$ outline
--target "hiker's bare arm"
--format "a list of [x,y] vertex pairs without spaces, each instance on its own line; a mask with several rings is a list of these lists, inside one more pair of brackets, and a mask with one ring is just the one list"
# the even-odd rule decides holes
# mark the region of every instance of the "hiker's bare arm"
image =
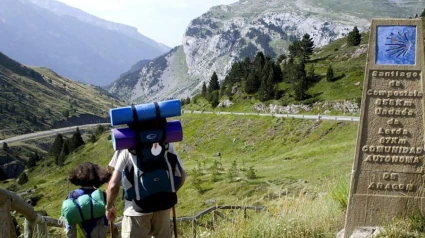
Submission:
[[107,208],[113,207],[113,205],[117,196],[119,192],[121,176],[121,172],[116,170],[113,173],[111,178],[108,184],[108,186],[106,190],[107,196],[106,195],[107,199],[106,200]]

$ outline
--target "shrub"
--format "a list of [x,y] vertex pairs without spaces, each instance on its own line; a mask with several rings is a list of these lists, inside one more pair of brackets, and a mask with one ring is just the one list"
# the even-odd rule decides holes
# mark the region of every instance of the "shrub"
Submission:
[[192,178],[191,182],[192,184],[200,195],[201,194],[205,191],[204,190],[201,185],[202,181],[201,176],[202,175],[200,169],[198,168],[193,168],[191,171],[190,176],[191,174]]
[[347,39],[347,44],[350,46],[356,46],[360,44],[361,40],[361,36],[359,32],[357,27],[355,26],[351,32],[349,32]]
[[257,177],[256,174],[255,170],[252,165],[247,171],[247,172],[246,174],[248,179],[255,179]]
[[333,65],[329,65],[328,70],[327,68],[326,78],[328,82],[332,82],[334,78],[334,72],[332,66]]
[[91,134],[88,141],[91,143],[95,143],[97,139],[95,138],[97,137],[93,134]]
[[30,197],[29,198],[28,200],[32,203],[31,204],[32,206],[36,206],[38,202],[42,197],[44,195],[34,195]]
[[26,173],[24,172],[23,172],[19,175],[18,180],[18,184],[22,185],[28,182],[28,177]]

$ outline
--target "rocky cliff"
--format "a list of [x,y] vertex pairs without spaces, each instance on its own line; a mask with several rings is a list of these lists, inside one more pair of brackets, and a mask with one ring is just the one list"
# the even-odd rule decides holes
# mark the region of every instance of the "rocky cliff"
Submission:
[[213,72],[217,73],[219,80],[223,80],[226,74],[234,62],[242,60],[246,57],[253,57],[258,51],[262,51],[273,58],[281,54],[287,53],[287,48],[293,40],[300,39],[306,32],[314,39],[315,47],[319,47],[344,36],[356,26],[361,31],[367,31],[372,17],[405,17],[414,16],[418,10],[423,8],[423,1],[411,2],[399,0],[362,1],[361,4],[353,0],[349,0],[342,2],[334,0],[269,0],[263,1],[243,0],[230,5],[213,7],[203,15],[191,21],[182,39],[182,45],[174,49],[167,54],[147,63],[130,75],[126,74],[110,86],[109,91],[130,102],[141,102],[169,98],[185,98],[199,91],[202,82],[208,82]]

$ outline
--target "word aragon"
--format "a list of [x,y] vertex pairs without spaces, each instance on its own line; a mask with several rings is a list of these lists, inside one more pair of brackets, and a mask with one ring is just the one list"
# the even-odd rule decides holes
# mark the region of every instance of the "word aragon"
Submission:
[[380,190],[399,191],[413,191],[414,189],[414,184],[399,184],[393,183],[395,184],[389,183],[383,183],[377,182],[379,183],[371,182],[368,187],[368,189],[376,190]]
[[408,156],[388,155],[368,155],[364,161],[364,162],[375,163],[384,163],[403,164],[419,164],[421,160],[420,157],[416,156]]

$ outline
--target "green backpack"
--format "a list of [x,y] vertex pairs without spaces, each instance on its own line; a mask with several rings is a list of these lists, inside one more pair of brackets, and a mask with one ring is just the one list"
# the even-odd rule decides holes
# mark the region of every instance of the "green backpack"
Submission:
[[61,216],[63,217],[67,224],[72,226],[80,223],[86,221],[101,217],[105,215],[105,200],[103,191],[97,189],[90,194],[84,194],[84,191],[81,189],[77,189],[76,192],[80,195],[77,199],[73,198],[69,198],[65,200],[62,204],[61,212]]

